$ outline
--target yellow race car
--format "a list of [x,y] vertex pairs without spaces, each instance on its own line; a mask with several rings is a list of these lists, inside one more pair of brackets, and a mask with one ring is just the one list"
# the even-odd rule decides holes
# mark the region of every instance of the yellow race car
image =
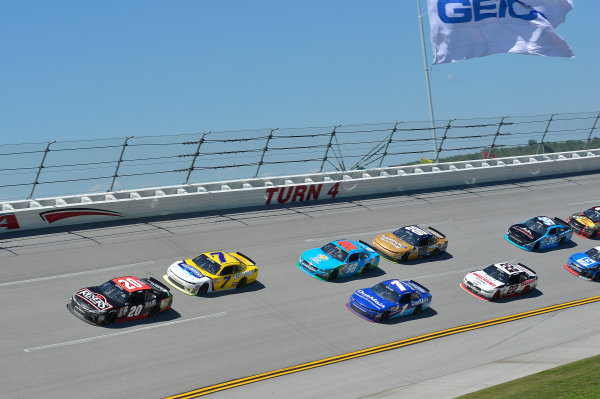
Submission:
[[433,228],[416,225],[412,225],[403,227],[391,233],[384,233],[377,236],[373,242],[373,247],[384,256],[395,261],[403,261],[419,259],[419,258],[436,256],[447,250],[448,242],[445,235]]
[[256,280],[258,275],[258,269],[252,260],[239,252],[235,253],[228,253],[220,251],[203,253],[192,259],[181,260],[171,264],[163,277],[165,281],[178,290],[189,295],[201,295],[209,292],[236,288],[240,289]]

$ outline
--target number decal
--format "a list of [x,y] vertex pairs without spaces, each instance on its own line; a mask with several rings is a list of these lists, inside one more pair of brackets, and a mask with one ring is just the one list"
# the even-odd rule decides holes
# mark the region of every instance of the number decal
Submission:
[[123,285],[127,290],[132,290],[136,288],[142,288],[143,286],[140,282],[130,277],[129,277],[125,279],[121,279],[117,280],[118,283]]
[[227,283],[228,283],[232,276],[230,275],[228,276],[223,277],[223,283],[220,287],[219,289],[223,289]]
[[509,263],[501,263],[500,266],[502,266],[507,272],[511,273],[515,273],[521,271],[518,269],[513,265]]
[[142,304],[135,306],[131,307],[131,308],[127,316],[127,318],[133,317],[137,317],[141,313],[143,306]]
[[343,248],[348,251],[356,250],[357,248],[356,246],[349,241],[348,240],[344,240],[342,241],[338,241],[337,244],[341,246]]
[[516,291],[518,287],[518,285],[510,285],[505,295],[511,295],[515,294]]
[[213,252],[209,254],[212,256],[217,255],[221,263],[225,263],[226,261],[225,254],[222,252]]
[[586,258],[582,258],[577,261],[581,264],[586,265],[584,266],[589,266],[595,263],[596,262],[592,259],[588,257],[584,257]]
[[398,280],[394,280],[390,283],[395,286],[401,291],[405,291],[406,289]]
[[327,193],[329,195],[333,198],[335,198],[338,193],[339,186],[340,182],[336,183],[331,187]]

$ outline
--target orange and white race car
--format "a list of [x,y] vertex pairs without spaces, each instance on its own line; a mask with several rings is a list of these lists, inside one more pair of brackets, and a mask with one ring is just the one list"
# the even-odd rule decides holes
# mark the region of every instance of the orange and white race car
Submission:
[[380,234],[373,240],[373,247],[384,256],[395,261],[404,261],[417,259],[427,257],[437,256],[446,251],[448,244],[446,236],[434,228],[417,225],[413,225],[403,227],[393,232]]

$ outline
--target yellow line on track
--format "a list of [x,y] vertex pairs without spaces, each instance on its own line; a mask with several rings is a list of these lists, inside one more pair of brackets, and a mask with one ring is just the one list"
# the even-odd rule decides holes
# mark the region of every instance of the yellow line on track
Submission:
[[221,391],[285,375],[303,371],[336,363],[416,344],[434,339],[495,325],[556,311],[600,301],[600,296],[596,296],[542,308],[530,311],[502,317],[481,322],[469,324],[406,339],[368,348],[353,352],[301,364],[268,372],[228,381],[223,383],[208,386],[165,398],[166,399],[191,399]]

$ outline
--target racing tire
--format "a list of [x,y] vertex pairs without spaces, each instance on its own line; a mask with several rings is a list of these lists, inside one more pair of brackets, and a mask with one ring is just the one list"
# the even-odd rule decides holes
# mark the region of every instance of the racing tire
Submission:
[[413,314],[417,314],[421,312],[422,310],[422,305],[418,305],[413,312]]
[[380,319],[381,321],[385,321],[389,319],[390,313],[387,309],[382,315]]
[[108,324],[112,323],[116,320],[117,314],[114,312],[110,312],[106,317],[104,323],[104,324]]
[[491,300],[498,300],[500,297],[500,292],[498,291],[496,291],[492,297]]
[[558,243],[558,246],[562,246],[565,242],[565,238],[561,238]]
[[241,279],[236,286],[236,289],[240,289],[244,288],[247,284],[247,280],[245,277]]
[[157,316],[159,312],[159,307],[155,307],[151,309],[148,314],[148,318],[151,318]]
[[400,259],[402,261],[407,261],[408,259],[408,255],[409,257],[408,253],[405,253],[405,255],[404,253]]
[[328,281],[332,281],[336,279],[338,276],[338,269],[334,269],[329,275],[328,277]]
[[361,274],[366,274],[371,268],[371,264],[366,264],[368,265],[365,265],[361,271]]
[[530,288],[528,285],[524,287],[521,293],[521,295],[525,295],[529,290]]
[[440,251],[437,247],[432,253],[432,257],[436,257],[440,255]]
[[204,283],[200,288],[197,293],[197,295],[202,295],[207,293],[208,291],[208,284]]
[[540,244],[541,243],[537,242],[532,249],[532,251],[538,251],[540,246]]

